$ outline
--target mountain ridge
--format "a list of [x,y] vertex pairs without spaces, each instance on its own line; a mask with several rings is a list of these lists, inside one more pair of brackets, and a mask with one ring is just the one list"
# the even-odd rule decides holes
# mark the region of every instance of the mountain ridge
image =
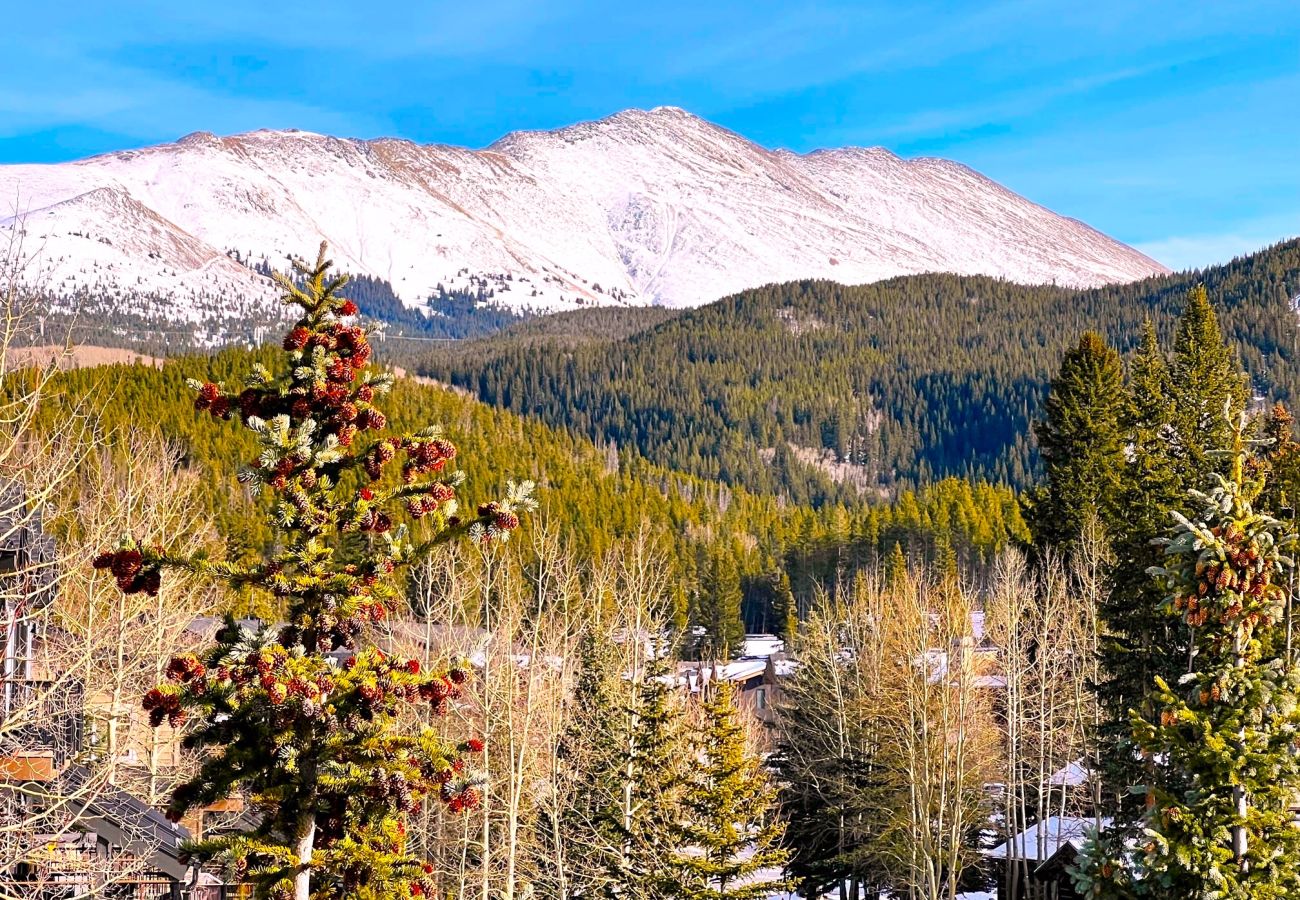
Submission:
[[1088,290],[1019,285],[982,276],[922,274],[851,287],[825,280],[804,280],[752,289],[657,322],[635,322],[578,340],[573,327],[542,333],[548,317],[474,340],[431,346],[403,365],[471,391],[483,401],[638,453],[660,465],[814,505],[846,501],[950,476],[976,476],[1022,488],[1033,483],[1038,457],[1031,430],[1064,352],[1091,328],[1123,353],[1133,351],[1149,318],[1168,347],[1190,288],[1204,285],[1260,403],[1278,399],[1293,407],[1300,396],[1300,349],[1295,312],[1300,305],[1300,240],[1294,238],[1218,266]]
[[[185,275],[198,275],[202,290],[271,309],[275,292],[269,282],[235,263],[211,266],[213,252],[280,261],[326,239],[342,269],[387,280],[404,303],[420,308],[438,288],[485,292],[498,305],[518,311],[547,311],[609,305],[696,306],[751,287],[803,278],[830,278],[853,285],[930,271],[988,275],[1018,282],[1082,286],[1129,281],[1167,271],[1162,265],[1076,220],[1053,213],[962,164],[930,157],[903,159],[883,148],[826,148],[804,153],[767,148],[679,108],[657,106],[545,131],[513,131],[481,150],[393,138],[352,139],[295,130],[261,130],[225,137],[196,131],[172,143],[105,154],[65,164],[0,166],[0,190],[27,203],[0,221],[0,230],[22,231],[43,254],[54,294],[86,287],[155,294],[162,317],[192,321],[199,306],[186,292]],[[135,214],[124,220],[77,210],[70,202],[100,189],[127,197]],[[137,223],[151,222],[143,238]]]

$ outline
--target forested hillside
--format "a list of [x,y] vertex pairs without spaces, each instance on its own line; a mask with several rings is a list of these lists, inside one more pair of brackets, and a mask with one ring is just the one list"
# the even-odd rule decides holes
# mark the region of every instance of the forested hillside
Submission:
[[567,311],[532,317],[508,325],[492,335],[492,340],[475,340],[459,342],[442,350],[446,356],[480,356],[485,348],[494,354],[536,344],[551,347],[566,347],[626,339],[662,324],[681,314],[681,310],[655,306],[637,307],[610,306]]
[[[761,625],[770,574],[787,571],[800,597],[809,598],[816,582],[830,582],[901,542],[917,559],[936,554],[974,565],[1005,545],[1028,537],[1014,493],[1005,488],[953,479],[902,495],[893,504],[812,507],[675,472],[643,460],[633,449],[618,450],[443,389],[402,379],[386,406],[396,427],[408,429],[440,423],[462,451],[459,457],[476,495],[501,491],[508,478],[537,480],[544,521],[557,528],[582,558],[595,558],[649,522],[672,564],[683,602],[696,585],[697,559],[718,550],[734,561],[747,588],[750,621]],[[252,362],[249,351],[227,350],[213,356],[176,357],[157,369],[143,365],[118,365],[74,370],[58,375],[54,389],[66,393],[68,407],[81,406],[117,437],[109,445],[125,449],[124,431],[135,428],[160,431],[183,451],[185,463],[203,472],[201,494],[232,554],[239,557],[266,547],[272,535],[251,498],[229,473],[256,455],[251,434],[196,413],[186,378],[233,382]],[[50,408],[44,416],[48,426],[67,411]],[[277,355],[264,349],[255,357],[271,365]]]
[[864,494],[953,475],[983,477],[1021,487],[1031,483],[1037,459],[1028,426],[1040,407],[1063,350],[1089,327],[1126,354],[1135,347],[1147,316],[1166,340],[1189,287],[1204,282],[1258,394],[1292,403],[1300,392],[1294,299],[1300,292],[1300,241],[1290,241],[1220,267],[1084,291],[940,274],[906,277],[854,288],[819,280],[758,288],[678,316],[619,341],[507,340],[501,335],[429,351],[422,372],[471,390],[486,402],[639,451],[654,462],[712,479],[815,504],[851,501]]

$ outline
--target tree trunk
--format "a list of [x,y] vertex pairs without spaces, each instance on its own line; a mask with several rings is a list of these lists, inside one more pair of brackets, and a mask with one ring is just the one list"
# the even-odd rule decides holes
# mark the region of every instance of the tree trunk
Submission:
[[[1234,806],[1239,823],[1232,828],[1232,849],[1235,861],[1242,872],[1247,872],[1248,866],[1246,858],[1247,848],[1247,834],[1245,824],[1247,813],[1247,799],[1244,785],[1235,785],[1232,791]],[[1239,624],[1234,637],[1235,666],[1239,669],[1245,666],[1244,651],[1246,640]],[[1239,742],[1244,746],[1245,734],[1244,729],[1238,733]]]
[[310,900],[311,894],[311,870],[310,865],[314,850],[314,839],[317,825],[315,815],[308,816],[302,826],[295,850],[299,864],[299,869],[295,875],[294,882],[294,900]]

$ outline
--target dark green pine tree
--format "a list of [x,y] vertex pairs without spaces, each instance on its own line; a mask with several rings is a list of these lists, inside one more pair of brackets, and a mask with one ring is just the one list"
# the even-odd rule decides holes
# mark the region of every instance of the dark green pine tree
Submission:
[[771,575],[772,583],[772,608],[775,634],[785,642],[788,648],[796,636],[798,627],[798,608],[797,601],[793,593],[789,575],[782,569]]
[[1279,521],[1251,507],[1262,485],[1246,476],[1245,417],[1241,416],[1229,478],[1214,473],[1217,485],[1209,494],[1192,494],[1199,513],[1191,519],[1175,514],[1177,524],[1165,545],[1165,564],[1155,572],[1169,591],[1160,608],[1186,632],[1193,651],[1189,661],[1171,660],[1148,694],[1154,717],[1132,712],[1133,741],[1153,769],[1180,773],[1178,779],[1157,778],[1147,784],[1143,829],[1135,845],[1090,847],[1084,858],[1081,880],[1092,896],[1269,900],[1300,895],[1300,835],[1290,809],[1300,791],[1300,756],[1296,752],[1296,736],[1300,729],[1300,669],[1282,653],[1277,635],[1287,596],[1281,580],[1293,563],[1282,554],[1296,539]]
[[1102,676],[1096,688],[1103,711],[1101,735],[1104,781],[1114,792],[1105,805],[1123,823],[1135,822],[1140,812],[1140,798],[1130,796],[1127,787],[1144,779],[1144,766],[1130,745],[1129,710],[1146,694],[1154,676],[1185,651],[1185,640],[1168,616],[1159,611],[1164,589],[1147,570],[1159,564],[1163,553],[1150,542],[1167,527],[1169,511],[1183,506],[1187,494],[1183,478],[1170,451],[1173,414],[1169,367],[1152,323],[1146,321],[1140,346],[1130,365],[1122,427],[1129,442],[1119,501],[1125,514],[1115,521],[1111,537],[1114,560],[1110,575],[1110,588],[1098,612],[1103,626],[1100,650]]
[[1044,418],[1034,426],[1044,473],[1044,484],[1034,495],[1027,517],[1037,546],[1067,548],[1077,540],[1089,518],[1094,516],[1108,528],[1117,520],[1124,459],[1124,438],[1121,428],[1124,398],[1123,370],[1120,356],[1095,333],[1087,331],[1065,355],[1046,402]]
[[645,661],[641,672],[630,685],[609,637],[590,632],[582,639],[577,679],[570,702],[571,721],[560,742],[556,790],[568,799],[559,821],[542,817],[540,839],[545,853],[556,862],[536,884],[546,896],[586,898],[644,897],[648,900],[669,895],[671,835],[680,818],[682,793],[689,761],[683,715],[672,684],[670,659],[666,654]]
[[[465,773],[461,751],[482,749],[477,741],[449,744],[428,726],[412,731],[397,728],[402,707],[423,702],[442,712],[458,694],[469,670],[463,663],[444,671],[422,671],[418,661],[389,658],[368,644],[373,625],[397,610],[403,598],[394,574],[438,544],[466,533],[478,541],[505,540],[519,523],[517,512],[533,507],[528,484],[462,518],[456,518],[459,478],[447,470],[457,451],[437,430],[379,438],[387,420],[375,402],[392,387],[392,376],[371,370],[368,334],[352,321],[358,308],[338,294],[347,279],[330,277],[323,244],[316,265],[295,264],[297,281],[278,275],[285,301],[302,314],[284,341],[286,356],[276,372],[258,365],[239,387],[195,382],[196,408],[220,420],[236,419],[258,439],[261,454],[239,473],[240,482],[273,496],[270,517],[278,542],[265,558],[246,564],[180,556],[125,538],[118,550],[99,555],[94,567],[111,571],[123,591],[157,593],[163,570],[179,568],[264,597],[285,611],[285,625],[249,635],[230,618],[207,653],[177,655],[166,667],[167,680],[143,698],[152,725],[196,720],[184,744],[200,752],[201,769],[174,791],[168,817],[235,795],[246,796],[256,816],[252,829],[204,841],[188,849],[198,863],[221,862],[234,880],[252,883],[258,897],[304,900],[414,896],[432,889],[425,862],[407,852],[403,819],[428,796],[440,797],[455,811],[473,806],[479,798],[479,782]],[[430,537],[418,544],[401,518],[421,519]],[[401,468],[401,477],[385,478],[394,462]]]
[[681,704],[676,692],[672,659],[667,647],[660,647],[644,666],[631,707],[626,712],[617,777],[621,800],[616,812],[621,841],[619,856],[612,880],[621,895],[656,900],[673,897],[673,840],[682,816],[682,796],[690,763]]
[[1167,361],[1149,321],[1140,347],[1131,364],[1122,431],[1128,443],[1119,503],[1123,512],[1110,527],[1114,556],[1109,594],[1102,604],[1101,676],[1097,687],[1103,713],[1100,741],[1106,809],[1116,817],[1115,839],[1126,839],[1126,829],[1140,826],[1140,799],[1129,792],[1130,786],[1159,776],[1137,757],[1131,744],[1130,712],[1148,693],[1153,677],[1188,657],[1187,635],[1159,611],[1164,589],[1147,571],[1161,560],[1150,541],[1164,530],[1170,512],[1188,513],[1188,492],[1224,466],[1233,442],[1232,419],[1245,407],[1245,377],[1235,368],[1233,352],[1220,335],[1216,318],[1203,287],[1191,291],[1178,326],[1172,363]]
[[785,867],[790,853],[779,846],[785,828],[775,813],[776,790],[757,756],[749,751],[745,731],[739,719],[732,684],[720,680],[703,706],[703,718],[692,747],[699,763],[686,785],[683,801],[684,816],[676,832],[679,845],[671,856],[672,877],[668,887],[670,894],[682,900],[760,900],[788,887],[786,879],[769,871]]
[[1203,285],[1190,290],[1175,336],[1170,377],[1170,395],[1173,407],[1174,440],[1170,446],[1189,487],[1206,483],[1211,471],[1225,471],[1226,457],[1219,452],[1231,447],[1233,422],[1249,400],[1248,382],[1237,361],[1235,350],[1223,339],[1214,309]]
[[948,584],[955,584],[960,578],[960,568],[956,549],[953,544],[951,530],[944,528],[935,535],[933,542],[933,570],[942,582]]
[[908,561],[900,541],[895,541],[886,559],[884,568],[887,584],[896,585],[905,581],[909,574]]
[[694,625],[703,629],[704,633],[700,643],[699,658],[707,660],[728,660],[743,647],[745,629],[742,614],[743,595],[736,561],[729,549],[714,547],[708,551],[701,565],[701,576]]

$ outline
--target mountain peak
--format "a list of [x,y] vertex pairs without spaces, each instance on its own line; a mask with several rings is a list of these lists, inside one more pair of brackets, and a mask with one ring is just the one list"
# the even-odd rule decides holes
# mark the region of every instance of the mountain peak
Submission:
[[597,119],[549,129],[521,130],[508,133],[491,144],[487,149],[500,152],[510,148],[519,148],[558,140],[571,142],[622,130],[646,133],[702,126],[720,131],[724,130],[681,108],[672,106],[660,106],[650,109],[628,108]]
[[221,140],[218,136],[211,132],[207,131],[195,131],[180,138],[177,142],[178,145],[199,147],[219,144]]
[[[390,139],[352,140],[295,130],[262,130],[224,138],[200,131],[169,144],[66,164],[0,167],[0,191],[26,200],[62,288],[164,293],[175,298],[178,318],[188,316],[180,286],[188,280],[202,296],[232,291],[258,303],[270,291],[225,255],[273,261],[309,252],[324,238],[342,269],[387,280],[403,300],[422,309],[431,293],[459,288],[513,309],[564,309],[596,304],[697,305],[759,284],[810,278],[862,283],[902,274],[941,271],[1077,286],[1132,280],[1165,270],[1159,264],[1073,220],[1054,214],[956,163],[900,159],[883,148],[825,149],[806,154],[769,150],[676,106],[627,110],[553,131],[512,132],[483,151]],[[122,214],[104,215],[105,203]]]

